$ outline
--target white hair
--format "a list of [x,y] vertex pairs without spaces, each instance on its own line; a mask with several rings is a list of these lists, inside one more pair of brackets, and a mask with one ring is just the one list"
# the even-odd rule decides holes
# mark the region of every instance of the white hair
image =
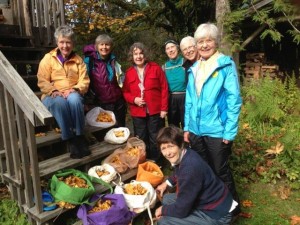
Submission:
[[211,23],[202,23],[204,24],[199,25],[196,30],[194,34],[194,37],[197,42],[200,39],[206,38],[210,38],[214,39],[217,44],[219,41],[219,32],[217,26]]
[[196,41],[193,37],[189,36],[187,36],[183,38],[182,39],[180,43],[180,48],[182,48],[182,46],[188,44],[189,43],[193,43],[191,44],[196,45]]

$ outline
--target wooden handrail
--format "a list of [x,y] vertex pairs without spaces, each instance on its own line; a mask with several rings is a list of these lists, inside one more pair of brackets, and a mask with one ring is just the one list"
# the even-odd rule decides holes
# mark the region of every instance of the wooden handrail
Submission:
[[18,73],[12,66],[0,50],[0,80],[12,97],[22,110],[26,116],[31,122],[35,126],[44,125],[48,125],[53,123],[54,119],[52,115],[42,103]]

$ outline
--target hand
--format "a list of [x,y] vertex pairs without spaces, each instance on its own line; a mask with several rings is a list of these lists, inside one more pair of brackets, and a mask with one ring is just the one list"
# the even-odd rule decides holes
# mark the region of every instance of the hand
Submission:
[[225,144],[229,144],[231,142],[228,140],[223,139],[223,143]]
[[134,102],[137,106],[142,107],[146,104],[143,98],[140,97],[136,97],[134,100]]
[[190,142],[189,139],[189,132],[187,131],[185,132],[184,133],[184,142],[190,143],[188,142]]
[[55,90],[57,91],[53,91],[51,94],[52,99],[53,98],[58,97],[58,96],[63,97],[63,93],[60,93],[62,92]]
[[162,215],[162,206],[160,206],[160,207],[156,209],[155,214],[156,219],[160,219]]
[[157,196],[158,194],[161,198],[163,195],[163,194],[167,188],[167,186],[168,186],[166,182],[163,182],[163,183],[157,186],[156,190]]
[[63,92],[64,99],[65,98],[67,98],[71,93],[76,92],[76,90],[72,89],[70,89]]
[[165,111],[161,111],[160,113],[160,117],[163,118],[165,118],[167,114],[167,112]]

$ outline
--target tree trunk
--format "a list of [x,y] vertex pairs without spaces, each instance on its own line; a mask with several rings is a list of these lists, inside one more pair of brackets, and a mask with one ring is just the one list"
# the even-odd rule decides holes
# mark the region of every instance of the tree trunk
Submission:
[[217,26],[219,30],[220,38],[220,43],[219,47],[223,53],[231,55],[231,50],[230,52],[231,47],[230,44],[225,42],[224,40],[225,32],[223,24],[224,24],[224,19],[226,15],[227,14],[231,12],[230,7],[229,0],[216,0],[216,16]]

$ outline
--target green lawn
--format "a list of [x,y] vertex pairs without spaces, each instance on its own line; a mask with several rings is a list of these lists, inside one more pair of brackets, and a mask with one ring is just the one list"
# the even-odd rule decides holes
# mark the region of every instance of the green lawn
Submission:
[[[259,183],[243,184],[236,184],[240,195],[241,201],[248,200],[252,202],[254,206],[248,207],[242,207],[242,211],[248,215],[251,215],[251,218],[246,218],[242,216],[238,217],[232,225],[291,225],[290,217],[294,215],[300,216],[300,191],[291,191],[289,196],[286,200],[281,199],[279,190],[285,185],[283,184],[276,184],[276,185],[257,182]],[[132,225],[143,225],[148,220],[148,216],[146,212],[137,217]]]
[[234,224],[237,225],[290,225],[290,217],[294,215],[300,216],[300,191],[291,191],[287,199],[281,199],[281,196],[285,194],[283,192],[284,183],[279,183],[275,185],[262,183],[258,183],[254,183],[247,185],[238,185],[238,188],[241,200],[249,200],[253,202],[253,207],[243,207],[242,210],[244,212],[249,213],[253,216],[251,218],[247,218],[239,217]]

